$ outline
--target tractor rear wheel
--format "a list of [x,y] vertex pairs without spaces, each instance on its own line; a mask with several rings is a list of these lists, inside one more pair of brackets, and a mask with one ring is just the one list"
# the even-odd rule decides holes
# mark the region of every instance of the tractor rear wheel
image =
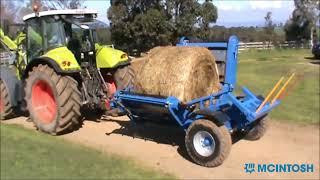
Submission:
[[[114,81],[116,85],[116,90],[123,90],[134,83],[133,82],[135,75],[134,71],[130,65],[126,65],[128,66],[119,67],[114,74]],[[117,109],[113,109],[107,112],[107,114],[112,116],[115,117],[125,115],[125,113],[120,111],[118,108]]]
[[32,69],[26,82],[26,100],[31,119],[39,130],[43,132],[55,135],[68,131],[75,130],[80,127],[81,123],[80,104],[81,94],[78,88],[78,84],[76,80],[69,76],[64,76],[56,74],[53,69],[46,65],[38,65]]
[[135,77],[135,75],[134,71],[130,65],[126,65],[128,66],[119,67],[114,74],[114,79],[117,89],[118,90],[122,90],[129,86],[133,84],[133,81]]
[[14,117],[14,109],[10,101],[10,99],[9,92],[6,86],[0,78],[0,120],[3,120],[8,119],[12,117]]

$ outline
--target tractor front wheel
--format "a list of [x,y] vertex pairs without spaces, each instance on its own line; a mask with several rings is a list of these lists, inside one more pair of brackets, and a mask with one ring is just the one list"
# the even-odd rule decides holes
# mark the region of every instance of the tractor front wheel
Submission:
[[39,130],[43,132],[55,135],[68,131],[77,129],[81,124],[80,116],[81,118],[80,109],[80,104],[81,94],[78,88],[78,84],[76,80],[69,76],[64,76],[56,74],[53,69],[46,65],[38,65],[32,69],[26,82],[26,100],[31,119]]

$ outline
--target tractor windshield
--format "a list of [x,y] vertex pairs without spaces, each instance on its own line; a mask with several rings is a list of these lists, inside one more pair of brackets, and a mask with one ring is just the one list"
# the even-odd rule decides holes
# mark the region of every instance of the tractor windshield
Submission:
[[108,25],[103,22],[96,20],[95,21],[87,25],[93,30],[92,31],[93,38],[95,43],[97,43],[101,45],[104,44],[110,44],[110,31]]
[[85,52],[94,51],[96,46],[96,44],[100,44],[102,43],[99,36],[98,35],[101,29],[107,29],[108,26],[104,23],[93,18],[79,17],[81,18],[78,18],[73,16],[68,18],[64,18],[65,25],[65,29],[67,40],[67,47],[75,54],[76,58],[79,58],[81,52]]
[[92,36],[88,27],[84,25],[79,25],[81,26],[74,24],[71,25],[72,31],[72,40],[75,42],[77,42],[79,47],[82,52],[87,52],[93,50],[93,41]]
[[50,49],[58,47],[65,45],[65,38],[63,27],[61,21],[56,21],[55,19],[51,18],[46,18],[45,21],[45,34],[47,38],[46,41],[47,48]]
[[106,43],[105,40],[106,36],[108,36],[109,29],[107,24],[101,21],[94,19],[87,19],[85,18],[77,19],[76,18],[72,20],[73,22],[74,23],[80,27],[82,26],[86,26],[87,28],[92,34],[91,34],[93,39],[92,39],[94,43],[102,44]]

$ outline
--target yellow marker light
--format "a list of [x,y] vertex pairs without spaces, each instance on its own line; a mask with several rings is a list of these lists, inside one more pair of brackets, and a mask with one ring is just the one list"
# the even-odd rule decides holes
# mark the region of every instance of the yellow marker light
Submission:
[[35,0],[32,6],[32,10],[36,13],[38,13],[39,12],[41,7],[41,3],[40,0]]
[[127,54],[122,54],[121,57],[121,59],[124,59],[128,57]]

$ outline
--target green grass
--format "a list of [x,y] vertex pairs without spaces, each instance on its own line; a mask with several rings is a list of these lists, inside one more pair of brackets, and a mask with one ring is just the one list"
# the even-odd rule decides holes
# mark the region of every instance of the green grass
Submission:
[[121,158],[115,155],[108,155],[99,151],[75,144],[47,135],[30,130],[14,125],[7,125],[1,124],[0,128],[1,132],[1,179],[87,179],[149,179],[153,178],[164,179],[172,179],[175,177],[138,166],[133,160]]
[[299,75],[303,77],[297,84],[295,88],[290,92],[288,96],[285,96],[280,106],[270,113],[272,119],[285,120],[293,122],[317,124],[319,123],[319,97],[320,89],[319,84],[320,80],[319,71],[320,65],[313,65],[309,63],[311,60],[304,57],[312,57],[310,50],[302,49],[276,49],[274,50],[256,50],[242,51],[239,56],[238,83],[239,86],[245,86],[257,94],[267,95],[269,92],[280,78],[281,76],[286,75],[291,72],[296,71]]

